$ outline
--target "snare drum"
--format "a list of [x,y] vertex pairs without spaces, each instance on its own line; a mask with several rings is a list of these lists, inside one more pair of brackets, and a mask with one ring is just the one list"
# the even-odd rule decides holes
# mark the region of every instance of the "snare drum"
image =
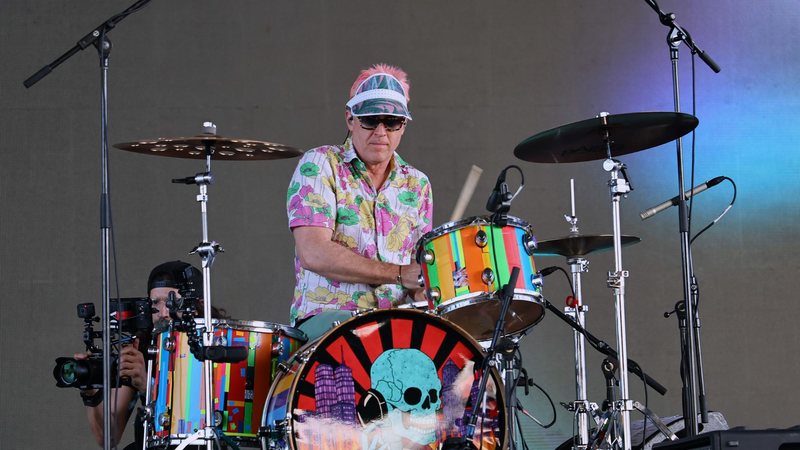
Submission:
[[499,318],[502,305],[497,292],[509,279],[513,267],[519,267],[520,273],[515,286],[513,299],[505,319],[505,334],[520,334],[543,319],[544,309],[540,301],[540,281],[537,275],[532,254],[536,244],[529,223],[509,215],[503,224],[492,224],[487,217],[474,217],[446,224],[431,231],[421,238],[418,244],[417,261],[422,265],[422,274],[427,294],[437,313],[461,326],[479,341],[491,339],[495,325]]
[[[265,400],[279,363],[286,361],[307,340],[303,333],[291,327],[267,322],[213,319],[214,345],[247,346],[249,350],[247,359],[236,363],[213,363],[213,385],[212,393],[215,415],[222,419],[219,429],[226,435],[233,438],[241,446],[258,447],[258,427]],[[179,445],[198,430],[205,427],[205,400],[203,376],[203,362],[199,361],[190,353],[187,333],[175,331],[165,331],[157,335],[157,352],[150,386],[153,423],[148,427],[147,446]],[[204,319],[195,319],[199,331],[204,325]]]
[[476,448],[493,450],[506,448],[506,413],[501,380],[495,369],[490,370],[485,404],[477,401],[480,378],[475,367],[482,367],[484,354],[474,339],[458,327],[430,313],[413,309],[383,309],[358,314],[302,348],[279,371],[269,393],[264,410],[262,449],[301,450],[438,448],[446,439],[464,436],[473,408],[480,407],[473,442]]

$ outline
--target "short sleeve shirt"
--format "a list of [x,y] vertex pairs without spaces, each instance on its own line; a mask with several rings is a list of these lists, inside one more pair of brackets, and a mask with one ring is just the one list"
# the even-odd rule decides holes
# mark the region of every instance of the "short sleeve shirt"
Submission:
[[[332,240],[366,258],[396,264],[409,264],[414,256],[417,241],[432,228],[432,196],[430,184],[426,175],[405,162],[396,152],[393,156],[390,173],[382,187],[373,187],[364,163],[360,160],[349,139],[341,146],[324,146],[307,151],[298,163],[289,185],[287,196],[287,214],[290,229],[303,226],[327,227],[333,230]],[[326,309],[355,310],[390,307],[406,301],[407,291],[397,284],[375,285],[348,283],[332,280],[301,267],[299,259],[295,257],[296,282],[290,316],[291,323],[314,315]]]

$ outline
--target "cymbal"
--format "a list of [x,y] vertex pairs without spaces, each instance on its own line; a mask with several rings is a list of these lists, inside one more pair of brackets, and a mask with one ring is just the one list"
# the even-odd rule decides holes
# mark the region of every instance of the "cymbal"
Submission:
[[[613,248],[614,244],[613,239],[613,235],[578,235],[537,242],[539,243],[533,253],[538,256],[554,256],[577,257],[588,255],[588,254]],[[621,240],[623,246],[635,244],[642,240],[634,236],[622,235]]]
[[138,153],[179,158],[198,159],[206,159],[205,148],[206,143],[210,143],[213,147],[212,159],[217,161],[224,160],[249,161],[256,160],[269,160],[289,158],[300,156],[303,152],[298,149],[282,144],[261,141],[226,138],[218,135],[204,134],[191,137],[162,138],[132,142],[114,144],[115,148]]
[[693,130],[699,123],[698,119],[690,114],[670,112],[641,112],[605,116],[606,124],[598,117],[562,126],[536,134],[524,140],[515,147],[514,154],[517,158],[527,161],[542,163],[564,163],[588,161],[607,158],[607,150],[603,132],[607,131],[611,141],[611,157],[635,152],[649,148],[655,147],[674,140]]

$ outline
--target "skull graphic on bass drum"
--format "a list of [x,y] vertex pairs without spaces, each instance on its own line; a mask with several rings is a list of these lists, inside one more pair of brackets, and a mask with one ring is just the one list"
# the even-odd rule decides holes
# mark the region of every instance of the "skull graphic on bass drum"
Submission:
[[374,362],[370,371],[371,389],[359,408],[359,416],[364,426],[375,420],[373,425],[384,428],[389,426],[396,436],[421,444],[434,442],[437,422],[436,412],[440,409],[442,384],[433,361],[422,351],[415,349],[392,349],[384,352]]

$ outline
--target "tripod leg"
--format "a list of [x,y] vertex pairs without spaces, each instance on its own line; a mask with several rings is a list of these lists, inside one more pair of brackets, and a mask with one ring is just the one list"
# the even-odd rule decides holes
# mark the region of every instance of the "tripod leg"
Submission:
[[664,423],[659,416],[641,404],[637,401],[633,401],[633,407],[637,410],[643,414],[653,422],[661,433],[666,437],[671,440],[677,440],[678,438]]

